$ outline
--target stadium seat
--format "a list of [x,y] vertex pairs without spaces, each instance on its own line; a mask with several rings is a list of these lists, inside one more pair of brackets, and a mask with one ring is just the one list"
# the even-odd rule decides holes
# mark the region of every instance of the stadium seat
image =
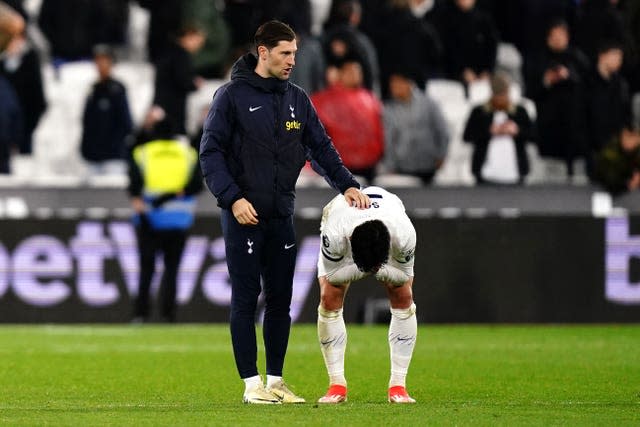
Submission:
[[481,79],[473,82],[468,86],[468,99],[470,103],[474,105],[477,104],[484,103],[490,99],[491,95],[491,88],[489,80],[485,79]]
[[204,85],[190,95],[187,100],[187,131],[194,134],[199,130],[198,128],[202,125],[203,115],[206,114],[205,110],[208,111],[209,106],[211,103],[215,91],[227,81],[216,79],[214,80],[207,80]]
[[426,91],[429,96],[438,102],[443,103],[460,101],[464,102],[466,100],[464,87],[459,81],[444,79],[432,79],[427,82]]

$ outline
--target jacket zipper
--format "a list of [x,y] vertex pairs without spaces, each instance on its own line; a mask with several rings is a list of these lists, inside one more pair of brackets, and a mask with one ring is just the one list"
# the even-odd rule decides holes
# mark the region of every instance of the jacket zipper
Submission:
[[273,193],[273,212],[277,214],[277,208],[278,192],[277,188],[278,174],[278,126],[280,122],[280,118],[281,114],[280,109],[280,99],[278,93],[273,93],[274,112],[274,136],[273,134],[274,142],[274,155],[273,166],[274,170]]

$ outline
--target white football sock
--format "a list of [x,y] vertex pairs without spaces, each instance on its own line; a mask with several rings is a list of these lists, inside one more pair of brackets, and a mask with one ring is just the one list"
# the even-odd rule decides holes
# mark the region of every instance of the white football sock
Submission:
[[391,313],[391,318],[388,337],[390,349],[391,369],[391,374],[389,383],[389,387],[396,386],[405,386],[405,381],[415,345],[417,334],[417,319],[415,314],[416,306],[412,303],[411,307],[404,309],[390,309]]
[[283,378],[281,376],[277,376],[267,375],[267,387],[271,387],[275,384],[281,381],[282,381]]
[[263,384],[262,379],[260,375],[250,377],[242,379],[245,383],[245,392],[248,391],[256,386],[261,385]]
[[336,310],[325,310],[322,306],[318,306],[318,313],[317,330],[322,353],[329,377],[330,384],[348,385],[344,374],[344,360],[347,341],[347,333],[344,321],[342,309]]

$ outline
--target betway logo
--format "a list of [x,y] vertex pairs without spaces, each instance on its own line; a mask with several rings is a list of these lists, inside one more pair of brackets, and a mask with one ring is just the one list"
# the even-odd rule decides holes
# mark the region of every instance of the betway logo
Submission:
[[[86,221],[78,223],[75,234],[67,244],[52,235],[33,235],[17,243],[11,254],[0,241],[0,300],[10,288],[18,298],[28,304],[41,307],[51,307],[66,301],[75,293],[84,304],[95,307],[104,307],[118,302],[124,291],[131,297],[137,294],[139,269],[135,230],[129,222],[116,221],[107,223]],[[177,288],[177,299],[179,304],[188,304],[199,285],[206,300],[216,305],[229,306],[231,297],[231,286],[225,259],[225,249],[222,237],[212,239],[208,236],[194,235],[188,238],[179,268]],[[291,312],[292,320],[296,320],[299,316],[315,278],[317,257],[319,246],[319,237],[309,235],[300,242],[294,279]],[[122,274],[121,285],[105,280],[105,261],[116,262]],[[163,268],[162,260],[158,258],[152,288],[158,288]]]
[[606,280],[605,294],[608,301],[627,305],[640,304],[640,281],[632,282],[631,274],[631,265],[633,260],[637,261],[640,257],[640,236],[629,234],[629,219],[626,217],[615,217],[606,219],[606,252],[605,256]]

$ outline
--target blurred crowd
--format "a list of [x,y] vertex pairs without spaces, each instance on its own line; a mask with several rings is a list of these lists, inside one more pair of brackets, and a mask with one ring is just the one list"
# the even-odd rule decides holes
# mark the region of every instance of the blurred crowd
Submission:
[[[198,126],[189,130],[188,96],[212,81],[225,81],[233,61],[252,47],[251,37],[260,23],[273,18],[289,23],[298,35],[296,65],[291,80],[309,93],[321,119],[348,168],[371,184],[383,175],[413,176],[422,185],[432,184],[451,157],[452,144],[458,137],[469,151],[468,173],[475,185],[520,185],[529,183],[531,153],[560,165],[569,183],[579,167],[586,178],[615,192],[640,188],[640,106],[640,0],[137,0],[0,0],[0,174],[10,174],[12,155],[31,156],[33,134],[50,104],[42,72],[47,65],[56,73],[70,63],[92,61],[98,74],[83,102],[79,151],[91,174],[124,173],[127,144],[160,116],[175,132],[189,138],[197,149],[199,139]],[[153,94],[142,119],[133,118],[126,86],[112,73],[114,63],[141,60],[153,68]],[[133,7],[146,11],[148,19],[142,58],[133,49],[130,14]],[[451,108],[458,96],[463,109]],[[474,96],[481,87],[484,96]]]

